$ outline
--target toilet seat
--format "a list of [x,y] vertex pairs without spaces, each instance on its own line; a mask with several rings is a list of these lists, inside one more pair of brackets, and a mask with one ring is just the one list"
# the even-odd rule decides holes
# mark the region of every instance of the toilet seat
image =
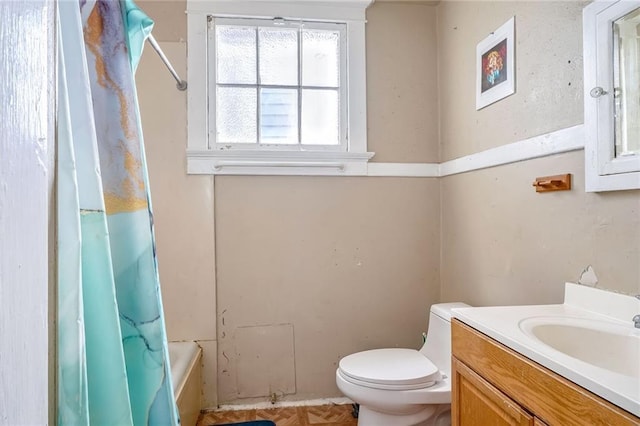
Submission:
[[378,349],[361,352],[350,355],[342,359],[339,364],[339,372],[344,379],[354,384],[377,389],[398,390],[412,390],[426,388],[432,386],[442,378],[440,371],[430,360],[417,350],[392,348],[388,349]]

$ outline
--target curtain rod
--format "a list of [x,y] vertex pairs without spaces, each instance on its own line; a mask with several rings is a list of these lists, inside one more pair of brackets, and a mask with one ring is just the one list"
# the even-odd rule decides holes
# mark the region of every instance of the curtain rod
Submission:
[[173,77],[177,82],[176,86],[178,90],[183,91],[187,90],[187,82],[181,79],[173,67],[155,39],[150,33],[147,39],[151,45],[158,54],[163,62],[166,66]]

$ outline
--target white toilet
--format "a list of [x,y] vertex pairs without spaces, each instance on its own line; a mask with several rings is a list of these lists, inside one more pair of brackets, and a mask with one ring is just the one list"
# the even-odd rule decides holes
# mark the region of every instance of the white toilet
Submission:
[[451,380],[451,339],[450,328],[452,309],[470,306],[463,303],[444,303],[432,305],[426,341],[419,351],[410,349],[379,349],[360,352],[344,357],[340,362],[336,374],[337,385],[344,395],[360,405],[358,421],[358,426],[450,426]]

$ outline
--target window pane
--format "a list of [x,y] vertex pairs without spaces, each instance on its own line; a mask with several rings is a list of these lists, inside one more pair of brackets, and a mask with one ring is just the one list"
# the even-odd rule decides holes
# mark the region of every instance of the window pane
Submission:
[[264,144],[298,144],[298,92],[294,89],[261,89],[260,94],[260,142]]
[[260,83],[264,84],[291,85],[298,85],[298,50],[297,31],[294,29],[281,29],[259,28]]
[[614,68],[614,122],[615,158],[640,155],[640,31],[640,8],[637,8],[613,22]]
[[217,83],[246,84],[256,84],[256,37],[255,28],[223,26],[216,26],[217,72]]
[[302,85],[309,86],[336,87],[339,85],[340,49],[340,33],[337,31],[303,30],[302,35]]
[[311,145],[340,145],[339,128],[339,99],[337,90],[302,90],[302,144]]
[[256,143],[257,135],[257,92],[255,88],[219,87],[217,89],[216,121],[217,139],[217,143]]

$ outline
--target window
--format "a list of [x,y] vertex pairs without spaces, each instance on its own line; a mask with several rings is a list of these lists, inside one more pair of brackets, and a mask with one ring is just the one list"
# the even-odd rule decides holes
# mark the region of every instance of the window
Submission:
[[209,94],[209,105],[215,104],[210,117],[209,142],[213,141],[217,149],[276,148],[296,149],[315,148],[346,150],[346,99],[347,89],[340,76],[346,75],[346,58],[343,46],[346,24],[324,24],[299,21],[213,18],[214,25],[209,27],[209,69],[214,88]]
[[364,11],[370,1],[323,2],[299,0],[289,2],[235,1],[188,1],[189,48],[188,53],[188,79],[190,83],[188,101],[188,172],[195,174],[268,174],[347,175],[366,174],[366,163],[373,154],[366,150],[366,95],[364,25]]

